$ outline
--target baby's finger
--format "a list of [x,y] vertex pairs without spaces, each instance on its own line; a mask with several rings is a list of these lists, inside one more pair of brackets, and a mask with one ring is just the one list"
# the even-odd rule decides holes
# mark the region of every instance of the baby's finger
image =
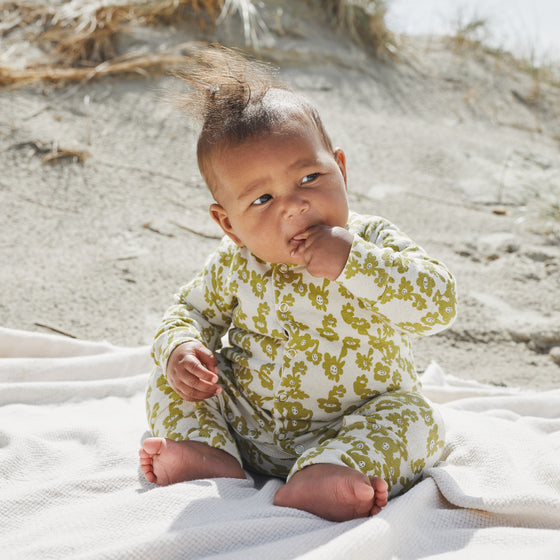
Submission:
[[309,239],[309,235],[305,231],[305,238],[303,235],[293,239],[292,244],[293,246],[290,255],[293,257],[304,259],[304,255],[306,251],[310,245]]
[[211,385],[207,388],[200,389],[200,388],[193,387],[183,383],[178,388],[177,386],[176,392],[184,399],[190,402],[197,402],[216,396],[222,392],[221,386],[217,385]]
[[306,245],[308,245],[313,242],[314,239],[326,233],[332,229],[328,226],[318,224],[309,227],[304,231],[293,238],[295,240],[300,240],[304,241]]
[[300,257],[303,252],[305,248],[303,244],[304,243],[301,243],[292,248],[290,252],[290,256],[293,258],[297,258]]
[[208,369],[196,356],[192,355],[188,355],[183,359],[181,363],[185,368],[187,372],[199,379],[208,383],[213,384],[218,381],[218,374]]
[[[310,227],[300,234],[292,238],[292,243],[295,245],[291,252],[291,256],[294,257],[298,256],[303,259],[306,264],[310,257],[309,255],[312,250],[315,243],[324,235],[326,231],[330,229],[326,226],[320,225],[316,225]],[[308,255],[306,258],[306,252]]]
[[217,360],[213,352],[205,347],[203,346],[197,349],[197,355],[201,362],[208,370],[217,375],[219,375],[218,364]]
[[292,239],[296,241],[300,240],[304,240],[307,239],[316,227],[317,226],[311,226],[302,232],[294,236]]
[[313,256],[314,249],[312,244],[307,240],[301,243],[298,247],[294,249],[291,253],[292,258],[301,260],[299,261],[306,266],[308,265]]
[[216,382],[210,382],[199,378],[194,375],[190,375],[182,380],[183,385],[197,391],[204,393],[213,394],[218,386]]

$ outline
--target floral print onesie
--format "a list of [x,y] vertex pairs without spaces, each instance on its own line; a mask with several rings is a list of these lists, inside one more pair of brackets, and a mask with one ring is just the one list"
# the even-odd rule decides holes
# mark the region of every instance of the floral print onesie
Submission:
[[[151,349],[155,363],[147,391],[147,416],[154,435],[177,440],[196,440],[227,451],[247,467],[271,475],[288,477],[308,465],[320,463],[347,465],[368,475],[385,478],[392,496],[405,490],[417,480],[424,469],[436,463],[443,447],[444,426],[438,413],[422,394],[413,359],[411,343],[418,336],[436,333],[451,324],[455,316],[455,286],[452,274],[385,219],[351,213],[346,229],[355,234],[347,264],[336,281],[312,277],[303,266],[265,263],[226,237],[198,275],[176,295],[176,303],[167,312]],[[168,357],[177,345],[193,339],[201,341],[217,355],[222,394],[198,403],[185,402],[168,384],[165,373]]]

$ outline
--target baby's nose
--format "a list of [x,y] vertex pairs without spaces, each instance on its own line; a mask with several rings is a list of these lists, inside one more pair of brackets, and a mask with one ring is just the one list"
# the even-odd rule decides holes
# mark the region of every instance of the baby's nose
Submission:
[[284,207],[284,215],[286,219],[290,219],[296,216],[304,213],[308,211],[309,207],[309,203],[304,199],[299,196],[295,195],[286,199]]

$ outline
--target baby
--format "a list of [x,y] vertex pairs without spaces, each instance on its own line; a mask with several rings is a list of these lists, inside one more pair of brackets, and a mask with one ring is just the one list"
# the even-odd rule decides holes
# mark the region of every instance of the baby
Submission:
[[345,152],[333,146],[314,107],[304,98],[281,85],[264,67],[226,50],[207,50],[200,54],[195,68],[182,74],[190,86],[184,105],[203,120],[197,148],[199,169],[215,200],[209,211],[226,235],[198,275],[179,292],[164,318],[153,345],[154,368],[147,391],[147,414],[154,437],[147,438],[139,452],[141,469],[147,481],[162,485],[210,477],[246,478],[243,468],[287,479],[275,494],[274,504],[304,510],[330,520],[347,520],[377,514],[391,497],[408,490],[439,459],[444,443],[444,426],[438,413],[422,394],[413,359],[412,342],[417,336],[437,333],[452,323],[455,315],[455,284],[449,271],[385,219],[348,211]]

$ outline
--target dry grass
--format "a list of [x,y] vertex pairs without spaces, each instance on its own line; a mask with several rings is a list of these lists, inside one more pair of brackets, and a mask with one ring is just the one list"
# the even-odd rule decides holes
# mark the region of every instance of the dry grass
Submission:
[[5,2],[0,5],[0,36],[6,35],[13,30],[20,27],[26,27],[38,19],[42,19],[48,16],[48,10],[42,6],[30,6],[17,2]]
[[108,75],[137,73],[144,74],[166,71],[184,61],[180,53],[185,45],[180,45],[171,51],[148,54],[130,54],[118,56],[116,45],[119,36],[125,34],[130,25],[171,25],[189,19],[198,18],[197,23],[202,26],[214,25],[221,11],[223,0],[157,0],[111,4],[100,0],[73,0],[68,3],[52,7],[41,5],[30,7],[21,2],[12,2],[0,4],[1,23],[0,34],[5,35],[19,27],[25,29],[38,22],[41,31],[30,38],[43,46],[46,52],[45,60],[21,69],[0,66],[0,86],[15,88],[39,81],[57,84],[87,80]]
[[450,37],[452,46],[455,52],[460,53],[464,51],[483,50],[490,36],[489,23],[487,19],[475,13],[467,16],[464,11],[460,9],[452,23],[455,31]]
[[528,105],[532,106],[538,104],[541,98],[542,88],[542,84],[549,84],[560,89],[560,64],[557,62],[548,64],[535,62],[534,58],[527,58],[523,59],[514,59],[514,62],[517,67],[532,77],[533,84],[532,88],[527,94],[523,96],[523,101]]
[[[177,48],[163,53],[119,55],[118,42],[133,26],[174,25],[184,20],[196,21],[199,26],[208,28],[236,15],[240,18],[246,45],[258,50],[259,37],[268,31],[254,0],[75,0],[56,5],[41,4],[30,6],[22,1],[4,2],[0,2],[0,35],[6,35],[18,28],[23,29],[31,40],[40,44],[46,54],[44,60],[29,65],[23,69],[0,66],[0,87],[17,88],[39,81],[62,84],[124,73],[149,74],[168,71],[182,62]],[[330,13],[337,24],[347,30],[357,42],[380,58],[393,56],[396,51],[394,37],[385,26],[386,4],[385,0],[321,0],[320,7]]]
[[258,50],[259,40],[260,34],[266,34],[268,31],[267,27],[260,15],[252,0],[224,0],[224,5],[221,13],[217,21],[218,25],[227,19],[232,17],[238,13],[242,22],[245,44],[253,46]]
[[129,6],[101,6],[92,13],[85,12],[71,18],[58,19],[54,24],[41,34],[39,38],[40,42],[52,45],[54,55],[57,65],[66,67],[91,65],[109,60],[116,56],[115,42],[124,25],[135,17],[134,10]]
[[90,155],[88,151],[82,150],[77,150],[69,148],[58,147],[49,153],[44,155],[41,162],[48,164],[52,164],[60,162],[69,159],[76,162],[83,163]]
[[557,173],[543,181],[538,187],[533,186],[528,187],[526,193],[527,199],[521,211],[521,216],[516,220],[530,231],[541,234],[547,237],[550,242],[554,244],[560,244],[560,191],[558,187],[560,177]]
[[131,24],[144,25],[171,25],[196,16],[201,25],[207,25],[216,21],[221,9],[222,0],[160,0],[147,2],[107,5],[98,1],[74,0],[63,7],[53,20],[53,25],[42,34],[40,40],[53,44],[58,66],[88,66],[113,59],[117,56],[115,45],[118,36],[126,32],[127,26]]
[[[237,11],[244,16],[252,5],[251,0],[131,0],[127,2],[94,0],[72,0],[68,3],[52,7],[41,5],[30,7],[22,2],[0,3],[1,22],[0,34],[6,35],[16,28],[25,28],[38,22],[41,31],[30,38],[42,45],[46,52],[45,60],[21,69],[0,66],[0,87],[18,88],[40,81],[58,84],[82,81],[117,74],[150,74],[165,72],[180,65],[184,60],[185,44],[164,52],[118,55],[117,42],[133,26],[174,25],[182,21],[194,19],[201,28],[208,28],[217,24],[219,17],[228,17]],[[253,16],[243,24],[250,28],[255,21]],[[249,29],[249,38],[253,38],[254,32]]]
[[26,147],[32,148],[36,155],[41,155],[42,164],[55,164],[69,159],[75,162],[82,163],[90,156],[89,152],[85,150],[78,150],[61,146],[55,142],[49,143],[34,140],[12,145],[11,149],[18,149]]
[[337,24],[346,29],[359,44],[372,52],[378,59],[395,59],[397,51],[397,46],[395,36],[387,27],[385,21],[388,7],[386,0],[327,0],[322,3],[333,15]]
[[533,86],[529,92],[521,97],[518,93],[519,100],[530,106],[536,105],[540,100],[543,82],[560,88],[560,68],[558,63],[546,63],[537,60],[534,50],[526,56],[516,56],[501,47],[493,47],[489,46],[492,34],[488,20],[476,14],[467,17],[460,10],[453,24],[456,31],[449,38],[454,51],[459,54],[467,52],[493,55],[497,61],[506,63],[527,73],[533,79]]
[[198,48],[201,44],[193,42],[181,45],[171,50],[160,52],[156,54],[136,54],[125,55],[97,65],[92,68],[82,68],[47,66],[26,68],[21,70],[0,67],[0,87],[9,87],[13,88],[22,87],[40,81],[57,85],[72,82],[80,82],[107,76],[132,74],[141,75],[157,74],[172,68],[177,68],[183,65],[190,50]]

